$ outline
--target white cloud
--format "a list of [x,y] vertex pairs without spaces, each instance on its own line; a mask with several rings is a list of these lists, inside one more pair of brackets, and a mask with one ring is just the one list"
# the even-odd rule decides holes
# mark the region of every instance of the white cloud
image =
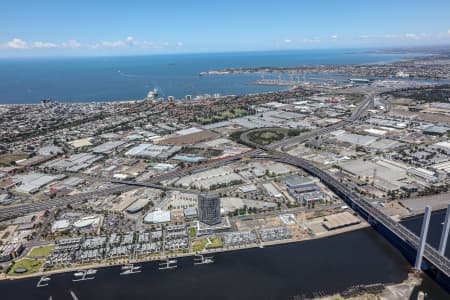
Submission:
[[19,38],[14,38],[10,41],[9,41],[6,43],[7,47],[15,49],[25,49],[29,48],[29,46],[27,42]]
[[284,43],[290,43],[293,41],[290,39],[284,39]]
[[121,40],[117,41],[104,41],[99,44],[96,44],[96,46],[110,47],[114,48],[127,46],[126,45],[128,44],[125,41]]
[[448,29],[447,33],[450,35],[450,29]]
[[63,48],[78,48],[83,46],[75,40],[70,40],[66,42],[58,43],[49,42],[43,41],[39,41],[29,42],[25,40],[18,38],[13,38],[13,39],[3,44],[0,44],[0,48],[9,49],[40,49]]
[[127,38],[123,40],[111,41],[105,41],[98,43],[93,46],[93,48],[99,48],[103,47],[108,48],[117,48],[133,46],[138,44],[138,42],[136,42],[132,36],[128,36]]
[[398,35],[392,34],[386,34],[385,33],[384,38],[391,39],[398,38]]
[[128,36],[122,40],[110,41],[103,41],[91,44],[83,44],[75,40],[70,40],[58,43],[46,41],[28,41],[18,38],[13,38],[12,40],[2,43],[0,41],[0,49],[57,49],[55,48],[62,49],[89,48],[93,49],[110,48],[120,48],[135,47],[143,49],[159,49],[170,48],[174,49],[183,47],[184,43],[180,41],[176,42],[166,42],[168,41],[155,42],[143,40],[141,41],[137,40],[132,36]]
[[331,36],[331,39],[335,39],[334,40],[338,39],[338,35],[335,34]]
[[406,36],[405,37],[409,39],[414,39],[416,40],[430,38],[438,36],[436,34],[434,35],[426,33],[422,33],[418,34],[414,33],[408,33],[404,35]]
[[141,45],[144,47],[153,47],[155,44],[153,42],[149,41],[145,41],[141,42]]
[[34,42],[31,44],[31,48],[58,48],[59,46],[59,45],[52,43],[48,42],[36,41],[38,42]]
[[82,46],[78,41],[74,40],[69,40],[69,41],[61,43],[61,46],[64,48],[78,48]]
[[362,39],[368,39],[371,38],[367,35],[360,35],[359,38]]
[[413,33],[406,33],[405,36],[407,38],[414,39],[418,39],[419,37],[417,34]]

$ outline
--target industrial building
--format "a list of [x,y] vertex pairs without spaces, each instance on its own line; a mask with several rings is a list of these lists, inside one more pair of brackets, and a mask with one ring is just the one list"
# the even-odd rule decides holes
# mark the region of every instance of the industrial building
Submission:
[[82,229],[91,228],[97,227],[100,223],[101,218],[100,217],[96,215],[91,215],[93,216],[88,216],[84,217],[73,223],[73,226],[78,229]]
[[233,183],[240,183],[243,178],[239,175],[234,172],[230,167],[225,166],[205,171],[183,177],[177,181],[174,185],[184,187],[192,187],[198,189],[207,189],[205,190],[213,189],[216,187],[224,186]]
[[288,188],[288,191],[291,196],[299,202],[306,204],[314,203],[323,201],[325,197],[324,193],[311,177],[302,177],[297,175],[293,175],[284,179],[284,182]]
[[239,191],[243,193],[246,193],[253,192],[257,191],[257,187],[253,184],[248,184],[250,185],[244,185],[239,187]]
[[141,198],[137,200],[129,206],[126,208],[127,213],[133,214],[138,212],[142,210],[150,201],[150,199],[146,198]]
[[155,211],[147,213],[144,218],[144,223],[150,224],[154,224],[165,223],[170,222],[171,218],[171,214],[170,211],[162,210],[157,210]]
[[265,183],[262,185],[266,190],[271,197],[279,198],[283,198],[282,197],[281,191],[280,193],[271,182],[267,182],[269,183]]
[[92,149],[92,152],[96,154],[109,154],[113,152],[116,149],[126,143],[123,141],[111,141],[103,144],[99,145]]
[[85,153],[75,154],[70,156],[66,158],[61,158],[50,161],[41,166],[42,168],[47,169],[53,169],[61,171],[77,172],[86,168],[90,166],[94,163],[103,158],[102,156],[93,154]]
[[439,142],[433,145],[433,147],[442,151],[448,155],[450,155],[450,140],[446,140],[448,141]]
[[366,146],[367,146],[375,142],[378,138],[374,136],[367,135],[363,135],[348,133],[343,130],[339,130],[331,133],[334,137],[336,139],[339,141],[348,143],[353,145]]
[[24,193],[34,193],[38,192],[41,188],[50,183],[65,177],[64,175],[60,175],[56,176],[39,173],[31,173],[26,175],[19,175],[14,177],[14,179],[18,184],[16,188],[16,191]]
[[162,160],[166,160],[177,152],[181,150],[181,147],[177,146],[162,145],[148,144],[141,144],[134,147],[129,150],[124,154],[127,156],[133,157],[150,158],[154,158]]
[[433,183],[438,181],[438,177],[437,177],[435,172],[422,168],[409,168],[407,172],[408,174],[416,177],[426,181],[427,182]]
[[69,220],[63,219],[61,220],[56,220],[53,224],[51,228],[51,232],[53,233],[58,232],[62,232],[70,229],[71,224]]
[[191,207],[189,208],[185,208],[183,211],[184,218],[187,220],[191,220],[197,218],[198,214],[197,209],[195,207]]

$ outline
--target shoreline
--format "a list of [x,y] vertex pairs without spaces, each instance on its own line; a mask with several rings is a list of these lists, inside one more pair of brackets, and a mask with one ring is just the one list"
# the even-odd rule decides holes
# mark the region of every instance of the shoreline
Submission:
[[177,253],[143,258],[130,260],[125,258],[123,259],[117,259],[117,261],[108,261],[96,263],[92,263],[66,268],[62,268],[53,270],[36,272],[36,273],[25,275],[4,275],[0,277],[0,281],[27,279],[44,276],[67,273],[81,270],[85,270],[94,268],[99,269],[103,269],[111,267],[117,267],[129,263],[133,263],[133,264],[150,262],[164,260],[172,258],[193,257],[196,255],[200,255],[231,252],[250,249],[262,248],[280,245],[285,245],[304,242],[308,241],[337,236],[346,233],[370,227],[370,224],[362,220],[361,223],[327,232],[318,236],[309,237],[302,239],[288,239],[264,242],[239,246],[232,246],[225,248],[221,248],[206,250],[199,252]]

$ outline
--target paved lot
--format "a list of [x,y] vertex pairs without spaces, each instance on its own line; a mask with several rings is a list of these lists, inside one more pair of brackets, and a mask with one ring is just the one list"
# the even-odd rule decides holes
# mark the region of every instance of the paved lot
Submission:
[[450,193],[446,193],[442,194],[428,196],[408,199],[406,200],[401,200],[400,203],[405,207],[406,207],[413,212],[419,212],[424,210],[426,205],[430,205],[433,210],[445,209],[450,202]]

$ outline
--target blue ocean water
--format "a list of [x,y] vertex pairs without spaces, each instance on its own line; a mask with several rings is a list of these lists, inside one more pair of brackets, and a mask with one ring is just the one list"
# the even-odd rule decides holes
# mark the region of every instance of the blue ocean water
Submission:
[[23,103],[38,103],[41,99],[50,98],[54,100],[78,102],[103,101],[130,100],[143,99],[150,89],[157,88],[163,97],[171,95],[182,99],[186,94],[195,95],[208,93],[233,94],[238,95],[284,89],[285,87],[262,86],[250,85],[254,80],[259,79],[260,75],[252,74],[205,76],[199,76],[200,72],[209,70],[236,67],[281,66],[331,64],[354,64],[387,62],[397,60],[406,56],[397,54],[382,54],[359,50],[315,50],[252,52],[201,54],[189,54],[113,57],[28,58],[0,59],[0,104]]

